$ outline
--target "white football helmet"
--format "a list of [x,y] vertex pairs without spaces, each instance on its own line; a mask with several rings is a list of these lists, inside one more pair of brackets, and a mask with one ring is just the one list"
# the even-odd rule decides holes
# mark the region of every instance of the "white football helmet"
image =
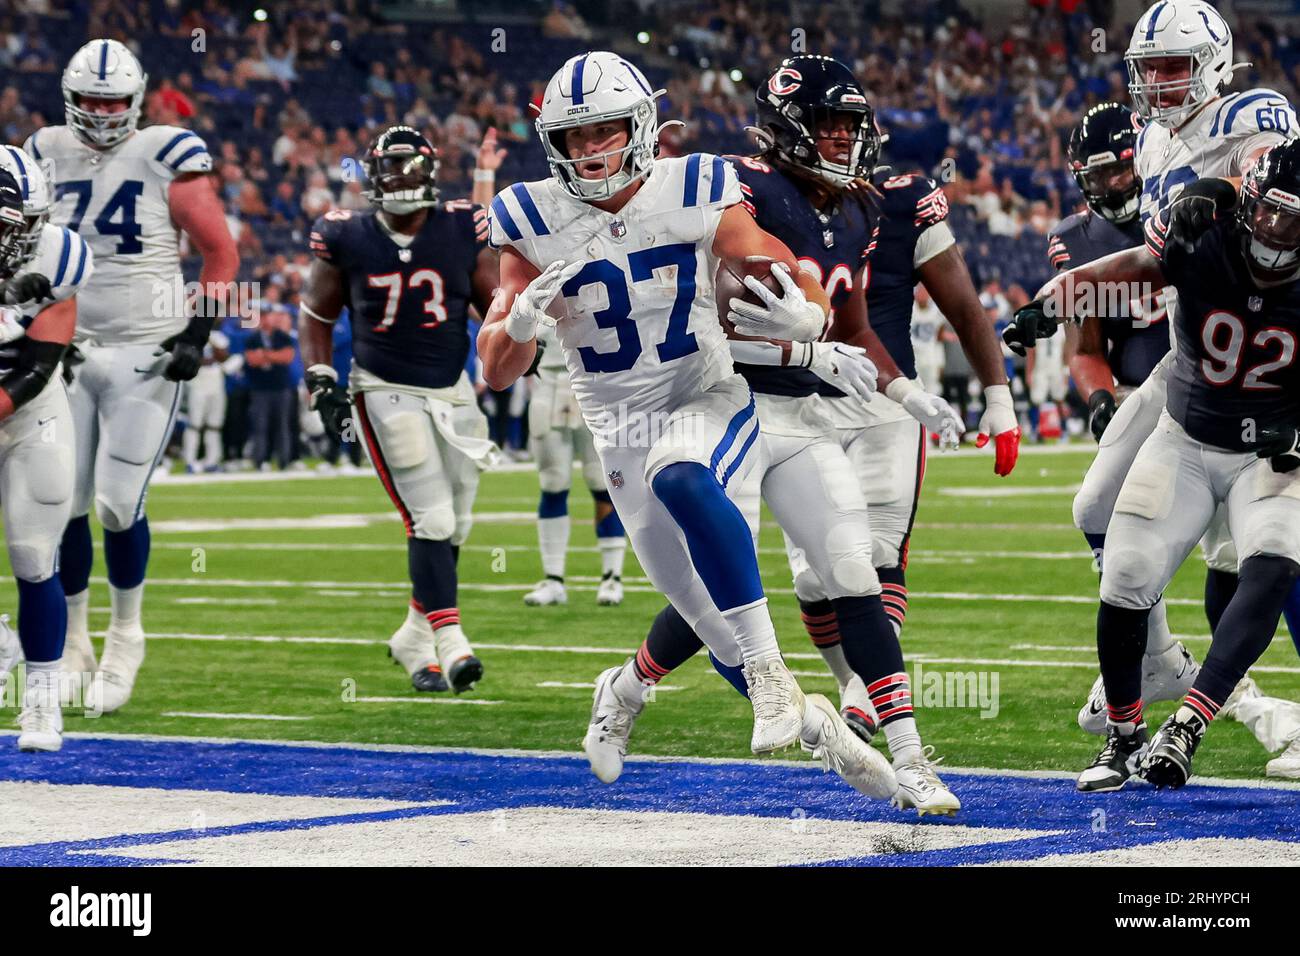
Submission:
[[[93,147],[104,149],[117,144],[134,132],[138,124],[148,78],[137,59],[126,46],[116,40],[96,39],[86,44],[74,54],[63,74],[62,83],[66,120],[78,137]],[[82,96],[129,100],[127,109],[119,113],[99,114],[81,108],[77,99]]]
[[17,244],[17,252],[9,265],[15,275],[35,257],[42,230],[50,215],[54,204],[50,183],[52,176],[52,167],[47,163],[38,162],[18,147],[6,145],[0,147],[0,168],[10,173],[18,183],[21,195],[26,225]]
[[[1232,33],[1226,22],[1213,6],[1201,0],[1161,0],[1150,7],[1138,20],[1125,55],[1129,76],[1129,90],[1136,110],[1142,118],[1168,128],[1176,128],[1198,108],[1218,96],[1231,79],[1234,70]],[[1189,72],[1187,79],[1150,83],[1145,82],[1143,61],[1150,59],[1187,57]],[[1185,94],[1177,105],[1159,106],[1161,97],[1180,92]]]
[[[569,59],[547,84],[536,125],[552,174],[571,196],[589,202],[610,198],[631,183],[649,175],[655,158],[659,129],[655,101],[664,90],[653,91],[641,71],[617,54],[610,52],[590,52]],[[570,158],[564,143],[564,130],[614,119],[627,119],[629,123],[629,142],[619,150],[575,160]],[[621,154],[621,164],[617,171],[598,179],[583,179],[577,168],[578,164]]]

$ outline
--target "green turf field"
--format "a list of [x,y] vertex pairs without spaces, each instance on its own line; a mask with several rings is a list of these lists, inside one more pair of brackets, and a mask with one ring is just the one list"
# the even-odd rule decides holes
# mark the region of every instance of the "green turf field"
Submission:
[[[154,547],[145,607],[148,653],[132,702],[118,713],[92,720],[69,713],[66,730],[575,751],[586,727],[591,693],[587,686],[599,672],[634,651],[663,601],[644,580],[629,553],[627,601],[620,608],[597,608],[593,596],[599,567],[586,495],[575,491],[568,607],[527,609],[520,597],[541,576],[531,515],[538,495],[535,473],[486,474],[480,491],[477,524],[461,557],[461,616],[487,670],[480,688],[460,698],[417,694],[387,657],[384,642],[406,614],[406,558],[401,526],[375,477],[156,484],[149,498]],[[1080,535],[1070,526],[1070,499],[1091,455],[1084,451],[1024,456],[1010,481],[993,477],[990,457],[931,457],[912,547],[909,615],[903,641],[910,673],[975,672],[998,688],[996,716],[981,717],[979,706],[931,707],[914,682],[921,732],[950,765],[1077,771],[1095,754],[1098,741],[1079,732],[1073,718],[1095,676],[1094,636],[1096,577]],[[748,757],[749,705],[715,675],[703,654],[670,677],[636,726],[631,747],[636,754]],[[802,630],[776,526],[763,526],[761,562],[780,639],[805,689],[834,695],[835,686]],[[1240,724],[1216,724],[1197,758],[1197,772],[1207,775],[1261,777],[1267,756]],[[1200,659],[1208,646],[1208,628],[1199,605],[1204,566],[1194,557],[1170,587],[1169,623]],[[1283,629],[1260,664],[1285,670],[1254,673],[1266,693],[1300,700],[1300,664]],[[97,557],[91,604],[91,631],[103,631],[108,617],[102,557]],[[0,586],[0,609],[14,610],[16,593],[8,577]],[[1150,717],[1158,722],[1173,707],[1153,706]],[[287,720],[195,715],[274,715]]]

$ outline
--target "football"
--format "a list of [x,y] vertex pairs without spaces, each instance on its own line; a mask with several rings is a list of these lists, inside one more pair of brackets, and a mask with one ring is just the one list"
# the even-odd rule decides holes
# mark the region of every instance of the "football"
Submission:
[[741,259],[721,259],[715,278],[715,298],[719,316],[725,323],[733,298],[753,304],[761,304],[759,298],[743,283],[744,276],[754,276],[778,296],[783,295],[783,289],[771,270],[775,260],[760,256],[754,256]]

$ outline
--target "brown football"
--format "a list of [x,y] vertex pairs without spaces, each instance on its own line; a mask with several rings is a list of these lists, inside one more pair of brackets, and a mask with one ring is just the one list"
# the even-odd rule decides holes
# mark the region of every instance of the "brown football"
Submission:
[[721,259],[715,278],[715,298],[719,317],[725,322],[733,297],[752,304],[761,304],[756,295],[744,285],[743,278],[747,275],[752,275],[778,296],[783,295],[783,289],[771,272],[771,267],[775,260],[765,257],[756,256],[743,259]]

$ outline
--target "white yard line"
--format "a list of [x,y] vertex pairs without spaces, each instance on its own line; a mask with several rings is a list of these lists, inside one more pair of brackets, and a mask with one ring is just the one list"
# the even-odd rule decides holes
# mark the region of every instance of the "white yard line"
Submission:
[[161,717],[182,718],[240,720],[275,721],[306,721],[314,718],[308,716],[299,716],[243,713],[192,712],[180,711],[161,712]]
[[468,705],[477,705],[490,706],[502,704],[506,701],[471,698],[404,697],[367,696],[354,698],[356,703],[376,703],[380,704],[397,703]]

